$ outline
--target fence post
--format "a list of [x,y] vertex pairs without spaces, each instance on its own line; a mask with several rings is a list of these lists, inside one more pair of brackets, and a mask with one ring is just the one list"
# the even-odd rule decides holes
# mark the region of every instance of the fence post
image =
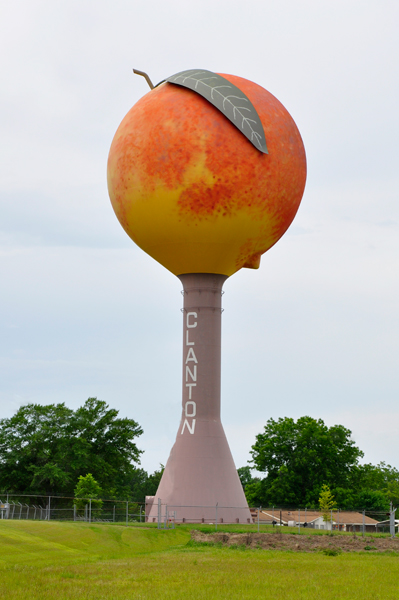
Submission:
[[128,526],[128,501],[126,501],[126,526]]
[[298,532],[300,535],[300,509],[298,509]]
[[331,534],[333,530],[333,523],[332,512],[332,508],[330,513],[331,527]]
[[49,496],[49,503],[48,505],[49,509],[48,516],[48,520],[52,519],[51,518],[51,496]]
[[157,528],[160,529],[161,519],[161,500],[162,499],[158,498],[158,521]]
[[113,511],[113,522],[115,522],[115,506],[114,504]]
[[258,518],[257,520],[258,530],[258,534],[259,532],[259,520],[260,510],[260,506],[258,509],[258,516],[257,514]]
[[393,504],[391,500],[390,505],[390,534],[392,538],[395,538],[395,516],[396,508],[393,507]]
[[362,537],[364,537],[365,533],[365,510],[363,510],[363,520],[362,533]]
[[141,504],[139,508],[140,508],[140,524],[142,520],[141,518],[142,508]]
[[216,515],[215,526],[215,530],[217,530],[217,524],[218,520],[217,522],[218,518],[217,516],[218,510],[218,503],[216,503]]

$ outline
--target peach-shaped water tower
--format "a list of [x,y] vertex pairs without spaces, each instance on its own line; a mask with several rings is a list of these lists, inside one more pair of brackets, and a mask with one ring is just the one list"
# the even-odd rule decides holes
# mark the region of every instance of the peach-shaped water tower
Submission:
[[300,134],[291,116],[276,98],[260,86],[243,78],[198,69],[178,73],[155,87],[135,104],[122,121],[112,142],[108,162],[108,187],[112,205],[122,226],[136,244],[180,279],[184,290],[183,325],[183,397],[181,423],[150,513],[150,520],[157,516],[159,499],[171,511],[176,511],[176,520],[214,522],[216,505],[219,519],[225,522],[247,522],[251,517],[220,419],[221,311],[222,286],[225,280],[243,267],[258,268],[261,255],[277,242],[292,222],[301,201],[306,181],[306,157]]

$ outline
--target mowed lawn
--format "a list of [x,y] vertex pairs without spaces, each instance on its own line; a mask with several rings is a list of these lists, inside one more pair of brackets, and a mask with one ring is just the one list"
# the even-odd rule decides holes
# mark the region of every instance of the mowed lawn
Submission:
[[277,600],[304,599],[399,600],[399,556],[392,554],[342,554],[338,556],[248,549],[237,549],[190,545],[190,529],[181,527],[165,531],[152,528],[124,527],[120,525],[18,521],[0,521],[0,598],[10,600],[83,599],[88,600],[207,599],[270,599]]

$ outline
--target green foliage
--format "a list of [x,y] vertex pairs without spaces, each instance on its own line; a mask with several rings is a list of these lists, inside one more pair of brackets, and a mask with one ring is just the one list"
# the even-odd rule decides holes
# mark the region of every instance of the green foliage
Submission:
[[342,550],[339,548],[327,548],[322,551],[323,554],[327,556],[337,556],[341,554],[342,554]]
[[133,469],[132,473],[128,480],[129,490],[129,498],[135,502],[144,503],[145,501],[145,496],[154,496],[157,490],[165,467],[161,464],[159,469],[150,475],[143,469],[139,468]]
[[74,411],[63,404],[53,404],[49,405],[29,404],[19,409],[13,417],[0,420],[0,489],[20,493],[36,493],[72,495],[78,478],[90,472],[99,483],[106,496],[128,494],[130,489],[126,482],[134,473],[133,462],[139,462],[141,451],[136,447],[135,438],[142,434],[142,429],[135,420],[118,418],[118,410],[110,409],[106,403],[95,398],[89,398],[83,406]]
[[[290,418],[281,418],[277,421],[270,419],[264,428],[264,432],[256,436],[256,442],[252,447],[252,465],[266,474],[263,479],[252,478],[245,484],[245,494],[250,506],[268,506],[317,508],[319,496],[324,485],[328,486],[335,498],[336,505],[344,510],[357,509],[384,512],[388,511],[390,500],[397,508],[399,504],[399,470],[383,462],[376,465],[369,464],[359,465],[359,459],[364,455],[351,438],[351,431],[339,425],[328,428],[321,419],[317,420],[307,417],[302,417],[296,421]],[[244,478],[249,471],[243,471],[244,467],[239,470]]]
[[159,485],[164,471],[164,465],[160,464],[160,469],[155,471],[154,472],[153,474],[149,475],[146,484],[146,495],[151,496],[155,495],[157,491]]
[[[342,509],[350,509],[355,508],[370,511],[381,511],[385,512],[389,510],[389,503],[392,499],[396,507],[395,500],[399,502],[399,472],[394,468],[382,462],[375,466],[371,464],[358,465],[352,469],[349,485],[346,489],[338,487],[333,489],[337,504]],[[384,519],[384,515],[374,515],[378,519]]]
[[391,503],[392,501],[393,506],[397,508],[399,507],[399,480],[397,481],[392,481],[388,483],[386,488],[385,489],[385,494],[387,498]]
[[245,495],[248,503],[250,507],[257,507],[261,506],[263,502],[262,481],[260,478],[253,478],[251,482],[246,485],[245,490]]
[[94,478],[90,472],[85,476],[80,476],[78,482],[74,491],[75,499],[75,504],[78,509],[83,509],[89,501],[88,499],[91,499],[91,504],[92,508],[101,509],[103,502],[97,498],[101,495],[102,491],[100,486]]
[[242,485],[244,490],[245,490],[247,485],[252,482],[252,478],[251,469],[249,466],[245,466],[237,469],[237,472]]
[[[289,506],[317,506],[319,495],[323,484],[327,484],[332,488],[336,486],[346,488],[350,485],[351,473],[363,454],[351,438],[351,431],[339,424],[328,428],[321,419],[317,420],[306,416],[295,421],[291,418],[269,419],[262,433],[256,436],[256,442],[252,447],[252,463],[260,471],[266,472],[266,476],[257,487],[258,501],[264,506],[270,505]],[[248,494],[253,496],[254,489],[249,485]]]
[[321,489],[319,500],[319,506],[320,510],[323,514],[323,520],[326,522],[330,519],[330,511],[336,507],[336,503],[332,494],[329,487],[324,484]]
[[[385,511],[385,512],[389,510],[389,501],[385,493],[380,490],[360,489],[355,495],[355,507],[362,508],[368,511]],[[386,518],[383,515],[382,519]]]
[[360,465],[356,470],[353,477],[353,485],[356,489],[361,490],[361,494],[358,500],[358,506],[364,506],[367,510],[370,507],[375,510],[388,510],[390,501],[397,507],[399,506],[399,471],[395,468],[382,462],[375,466],[370,464]]

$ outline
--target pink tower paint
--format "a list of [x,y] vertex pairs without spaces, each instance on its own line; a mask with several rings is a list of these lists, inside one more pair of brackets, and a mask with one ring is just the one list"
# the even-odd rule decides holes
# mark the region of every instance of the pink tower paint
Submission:
[[184,291],[183,324],[183,348],[182,415],[175,442],[167,463],[149,515],[149,521],[158,517],[158,499],[161,499],[163,516],[167,507],[169,512],[176,512],[176,521],[215,522],[217,505],[217,517],[219,522],[248,522],[251,516],[223,428],[220,415],[221,401],[221,305],[222,287],[227,277],[223,275],[195,274],[180,275]]

